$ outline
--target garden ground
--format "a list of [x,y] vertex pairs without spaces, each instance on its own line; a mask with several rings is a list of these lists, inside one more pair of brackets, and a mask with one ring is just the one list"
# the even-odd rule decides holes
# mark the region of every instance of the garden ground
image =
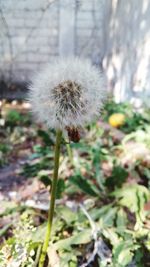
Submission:
[[[81,130],[81,139],[79,143],[69,143],[66,136],[62,143],[56,208],[52,238],[48,251],[46,266],[58,267],[95,266],[126,267],[132,266],[141,267],[150,266],[150,141],[150,112],[149,108],[136,112],[130,104],[115,104],[111,99],[105,106],[99,121]],[[1,244],[0,261],[0,266],[5,267],[37,266],[46,224],[47,212],[49,205],[49,193],[51,186],[51,179],[53,167],[53,159],[55,139],[55,131],[47,130],[33,121],[27,103],[14,101],[10,102],[1,100],[0,131],[1,142],[0,147],[0,198],[1,202],[0,213],[0,240]]]

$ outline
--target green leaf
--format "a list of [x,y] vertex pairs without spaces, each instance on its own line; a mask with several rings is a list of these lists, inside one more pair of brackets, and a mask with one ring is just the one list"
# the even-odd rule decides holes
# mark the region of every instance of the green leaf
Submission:
[[76,245],[85,244],[89,243],[91,240],[91,229],[84,229],[84,231],[78,233],[73,235],[73,236],[70,237],[59,241],[54,244],[56,251],[57,249],[70,250],[72,245]]
[[58,267],[77,267],[77,255],[76,257],[77,251],[73,250],[72,250],[68,252],[69,251],[65,251],[61,250],[60,252],[59,250],[60,262],[60,266]]
[[114,168],[113,168],[111,176],[109,176],[106,180],[105,184],[108,188],[113,189],[116,187],[121,187],[124,182],[125,182],[127,177],[128,177],[128,173],[123,167],[118,165],[119,166],[114,166]]
[[56,209],[57,216],[60,218],[61,217],[67,224],[68,225],[77,220],[77,214],[67,207],[65,206],[58,206]]
[[77,176],[73,176],[70,178],[70,182],[77,186],[79,189],[85,193],[95,197],[99,194],[98,188],[97,190],[96,186],[93,185],[91,181],[90,181],[85,178],[84,178],[80,175],[75,175]]
[[[48,223],[43,223],[43,224],[37,227],[36,230],[37,231],[32,232],[32,241],[37,243],[40,242],[40,243],[44,241],[45,235],[47,224]],[[53,222],[52,233],[52,239],[56,239],[56,233],[59,233],[57,232],[61,231],[64,226],[64,222],[58,218],[54,218]]]
[[47,186],[51,185],[51,181],[49,177],[50,176],[44,175],[43,174],[40,178],[41,182],[47,187]]
[[110,241],[111,245],[114,247],[119,245],[122,240],[122,239],[119,235],[119,234],[115,232],[115,228],[104,228],[102,232],[103,232],[103,236]]
[[98,142],[92,149],[91,154],[92,152],[91,158],[92,156],[92,166],[94,166],[94,174],[97,182],[100,188],[100,189],[104,190],[104,181],[103,174],[100,168],[100,164],[103,157],[103,155],[101,149],[101,144]]
[[112,207],[114,208],[109,209],[107,212],[102,215],[101,216],[99,222],[102,227],[107,226],[108,228],[108,226],[110,227],[114,225],[114,222],[116,218],[118,208],[116,207]]
[[12,225],[12,223],[10,223],[6,225],[1,229],[0,230],[0,237],[3,236]]
[[119,189],[113,192],[111,195],[116,197],[118,200],[120,205],[129,208],[130,211],[133,212],[137,213],[144,209],[144,205],[150,198],[150,194],[149,190],[146,187],[136,184],[132,185],[127,185],[125,186],[121,189]]
[[19,112],[15,110],[12,110],[8,112],[6,116],[6,124],[10,126],[14,126],[18,124],[19,123],[21,123],[22,117],[22,116]]
[[135,230],[137,230],[141,228],[146,218],[146,211],[144,210],[144,206],[146,202],[150,199],[150,194],[149,190],[146,187],[136,184],[132,185],[128,185],[123,188],[121,190],[117,190],[111,194],[116,197],[120,205],[128,208],[130,211],[135,213],[136,217],[136,223],[134,227]]
[[42,139],[45,144],[45,145],[49,146],[53,145],[53,141],[51,140],[49,135],[46,131],[39,129],[38,132],[38,134]]
[[11,201],[1,201],[0,216],[1,217],[9,215],[13,213],[21,212],[25,210],[26,208],[26,206],[24,205],[17,205],[15,202]]
[[135,261],[137,265],[137,267],[144,267],[143,260],[143,255],[144,257],[143,252],[143,251],[141,247],[138,249],[137,250],[135,253]]
[[59,179],[57,185],[57,187],[56,198],[59,199],[61,198],[63,193],[65,190],[65,181],[61,179]]
[[113,250],[113,260],[117,267],[124,267],[128,265],[132,260],[133,256],[134,255],[132,251],[134,247],[134,243],[133,245],[129,240],[129,242],[125,242],[123,241],[119,243],[118,246],[116,246]]
[[125,228],[127,223],[127,215],[123,209],[119,209],[119,211],[117,213],[116,224],[118,228],[122,227],[120,228]]
[[89,212],[91,217],[92,217],[93,220],[97,220],[101,218],[102,216],[108,212],[110,212],[108,211],[112,208],[112,204],[107,204],[109,205],[106,205],[100,208],[95,208],[93,209]]

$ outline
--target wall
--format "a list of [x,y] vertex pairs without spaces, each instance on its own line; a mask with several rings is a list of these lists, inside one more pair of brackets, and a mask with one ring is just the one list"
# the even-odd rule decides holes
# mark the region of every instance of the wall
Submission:
[[90,57],[93,62],[101,65],[104,69],[107,75],[109,83],[109,89],[114,91],[116,101],[121,101],[127,99],[135,100],[149,94],[150,78],[149,72],[150,62],[150,0],[19,0],[1,0],[0,13],[0,19],[2,31],[0,41],[0,78],[9,81],[29,81],[34,71],[38,71],[44,64],[51,61],[59,56],[65,56],[74,54],[84,57]]
[[138,105],[140,99],[145,101],[149,94],[150,98],[150,0],[107,0],[105,7],[105,23],[103,31],[105,32],[105,45],[103,65],[107,73],[110,86],[114,91],[116,101],[125,100],[125,99],[133,101]]
[[1,76],[12,81],[26,81],[30,79],[31,73],[38,70],[45,63],[58,56],[59,22],[59,2],[55,0],[55,3],[44,0],[3,0],[1,6],[1,22],[3,31],[0,40],[0,54],[1,58],[0,63],[0,68]]

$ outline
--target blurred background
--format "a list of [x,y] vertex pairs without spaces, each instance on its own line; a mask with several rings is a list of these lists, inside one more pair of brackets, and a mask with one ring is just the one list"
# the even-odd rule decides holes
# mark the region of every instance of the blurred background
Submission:
[[96,64],[103,68],[107,74],[109,85],[109,89],[114,95],[117,102],[129,100],[137,105],[149,96],[150,77],[149,73],[150,63],[150,0],[91,0],[23,0],[19,1],[15,0],[0,0],[0,26],[1,30],[0,35],[0,97],[15,97],[19,98],[24,96],[24,89],[30,80],[34,72],[42,68],[42,66],[60,56],[66,56],[75,55],[84,57],[88,57]]
[[0,204],[0,267],[37,267],[42,243],[45,231],[52,182],[55,141],[56,136],[54,129],[48,129],[43,125],[36,122],[31,113],[31,106],[26,101],[27,88],[34,73],[39,71],[46,64],[60,57],[66,57],[74,55],[89,59],[106,73],[108,81],[108,98],[97,121],[85,126],[80,133],[81,139],[79,143],[68,142],[66,135],[61,145],[59,176],[54,224],[52,231],[52,245],[48,249],[45,267],[150,267],[150,100],[150,0],[0,0]]

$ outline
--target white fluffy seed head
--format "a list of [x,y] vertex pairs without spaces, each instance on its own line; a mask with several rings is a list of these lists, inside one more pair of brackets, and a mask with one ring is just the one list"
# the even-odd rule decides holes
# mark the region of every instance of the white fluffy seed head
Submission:
[[29,89],[29,100],[32,104],[33,112],[36,116],[39,121],[47,124],[48,127],[55,128],[65,129],[67,127],[77,127],[90,122],[98,116],[104,100],[106,96],[106,87],[105,76],[95,67],[87,60],[82,60],[78,58],[71,58],[66,60],[60,59],[52,64],[47,65],[45,69],[37,75],[35,77]]

